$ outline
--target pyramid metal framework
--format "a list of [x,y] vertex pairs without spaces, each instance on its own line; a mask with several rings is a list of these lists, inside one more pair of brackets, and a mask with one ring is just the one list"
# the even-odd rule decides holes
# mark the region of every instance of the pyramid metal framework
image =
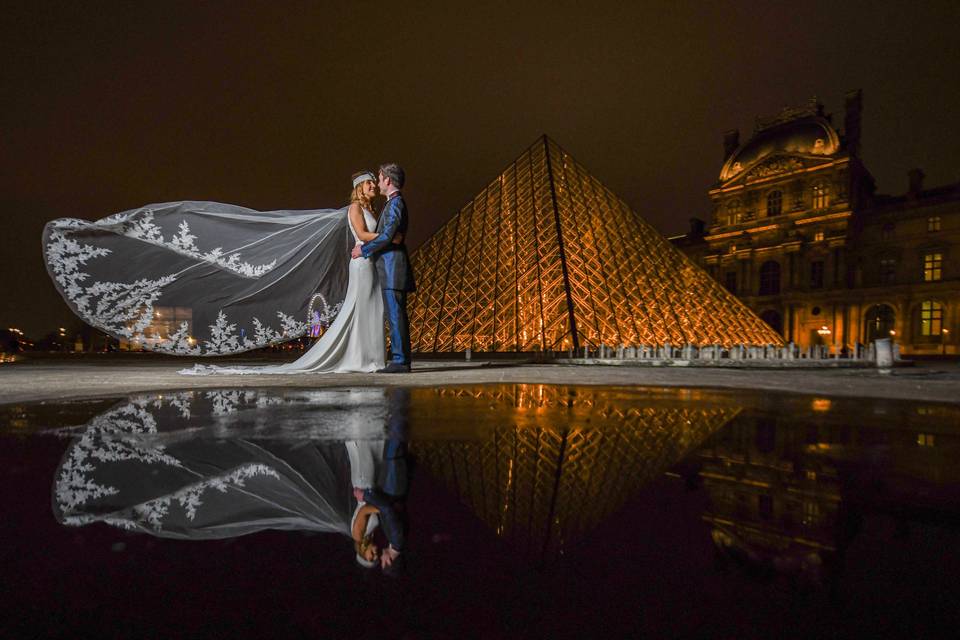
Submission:
[[[517,385],[466,389],[439,388],[431,391],[441,403],[453,396],[458,402],[485,407],[517,406],[517,420],[484,430],[468,441],[416,440],[410,445],[419,465],[453,492],[494,533],[505,540],[522,556],[543,563],[569,548],[599,526],[643,486],[663,474],[741,412],[739,407],[719,402],[690,402],[682,398],[656,402],[625,401],[606,389],[592,390],[540,385]],[[562,419],[535,419],[539,409]]]
[[782,344],[782,338],[737,299],[675,247],[549,138],[541,137],[411,256],[420,289],[410,300],[411,341],[414,352],[564,350],[584,346],[712,344]]

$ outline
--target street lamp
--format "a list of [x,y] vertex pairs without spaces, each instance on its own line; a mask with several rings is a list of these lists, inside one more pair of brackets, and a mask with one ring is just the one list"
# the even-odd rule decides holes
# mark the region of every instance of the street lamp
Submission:
[[[820,337],[822,342],[826,344],[828,338],[831,334],[831,330],[826,325],[822,325],[816,332]],[[829,354],[829,345],[827,345],[828,349]]]
[[949,329],[945,328],[941,328],[941,345],[942,355],[945,355],[946,351],[947,342],[949,337]]

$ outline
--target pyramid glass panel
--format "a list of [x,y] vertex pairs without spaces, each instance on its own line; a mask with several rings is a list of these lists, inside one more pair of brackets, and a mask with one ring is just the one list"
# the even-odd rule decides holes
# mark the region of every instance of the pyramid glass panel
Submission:
[[685,344],[783,344],[779,335],[673,245],[545,135],[526,151],[411,256],[420,289],[410,299],[411,340],[414,352],[564,350],[586,346]]

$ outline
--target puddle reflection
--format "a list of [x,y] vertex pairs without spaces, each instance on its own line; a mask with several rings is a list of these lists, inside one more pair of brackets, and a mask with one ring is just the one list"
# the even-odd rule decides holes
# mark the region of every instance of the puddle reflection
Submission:
[[[404,547],[403,503],[407,489],[406,452],[409,393],[406,389],[299,392],[279,396],[251,391],[191,392],[136,396],[109,409],[78,428],[55,474],[53,507],[58,522],[75,527],[98,522],[159,537],[192,540],[232,538],[268,529],[333,533],[352,538],[358,563],[372,567],[380,557],[386,568]],[[387,544],[377,545],[376,535]]]
[[[956,526],[960,521],[958,503],[960,496],[960,437],[957,428],[960,411],[955,406],[907,406],[891,411],[901,423],[872,422],[869,415],[777,414],[764,411],[746,412],[710,438],[684,469],[688,482],[702,483],[710,500],[702,519],[710,525],[713,542],[722,555],[761,575],[779,574],[817,584],[841,571],[846,550],[861,529],[865,517],[887,517],[897,533],[903,537],[912,526],[931,522]],[[815,398],[812,405],[813,412],[831,411]]]
[[[195,391],[130,397],[68,432],[75,434],[55,478],[55,514],[64,525],[102,523],[159,536],[197,539],[239,536],[266,529],[330,532],[354,538],[359,555],[369,559],[387,544],[402,549],[408,524],[402,521],[408,443],[418,467],[470,509],[483,525],[528,561],[542,565],[567,554],[668,470],[692,489],[702,487],[708,500],[701,516],[721,557],[760,573],[789,575],[815,584],[837,567],[866,510],[890,512],[903,527],[911,517],[954,517],[959,479],[956,407],[877,402],[866,416],[856,400],[738,395],[711,391],[610,389],[536,385],[493,385],[467,388]],[[375,504],[380,513],[370,520],[371,532],[379,526],[376,542],[354,525],[359,514],[364,521]],[[372,504],[361,513],[357,500]],[[354,487],[373,491],[355,496]]]
[[467,415],[472,408],[485,407],[476,417],[479,427],[470,430],[468,439],[448,440],[415,440],[412,447],[420,463],[462,501],[490,528],[528,558],[542,563],[563,554],[624,504],[628,498],[690,453],[710,435],[734,418],[742,409],[721,398],[695,393],[651,393],[643,397],[627,390],[603,390],[535,385],[520,385],[509,387],[434,390],[428,393],[433,405]]

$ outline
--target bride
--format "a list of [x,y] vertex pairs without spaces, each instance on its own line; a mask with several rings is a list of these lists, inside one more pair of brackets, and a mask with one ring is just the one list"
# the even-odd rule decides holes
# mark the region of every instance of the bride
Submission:
[[368,258],[350,259],[352,246],[376,237],[371,202],[378,192],[373,173],[365,171],[354,175],[350,206],[338,209],[259,211],[217,202],[187,201],[151,204],[94,221],[66,218],[47,223],[43,238],[44,257],[52,281],[72,311],[89,324],[133,347],[179,355],[204,357],[234,354],[288,341],[307,335],[311,329],[328,328],[319,341],[297,361],[279,366],[239,368],[197,367],[182,373],[278,373],[372,371],[384,366],[383,302],[374,264]]
[[[383,326],[383,303],[374,263],[369,259],[361,257],[350,261],[346,294],[335,320],[319,340],[302,356],[293,362],[275,366],[251,367],[223,367],[212,365],[200,365],[178,372],[185,375],[232,374],[281,374],[343,372],[372,372],[384,367],[385,345]],[[379,192],[372,172],[360,172],[353,175],[353,189],[347,213],[349,229],[357,246],[378,236],[374,232],[377,222],[371,211],[371,202]],[[398,236],[393,242],[402,242],[402,237]]]

